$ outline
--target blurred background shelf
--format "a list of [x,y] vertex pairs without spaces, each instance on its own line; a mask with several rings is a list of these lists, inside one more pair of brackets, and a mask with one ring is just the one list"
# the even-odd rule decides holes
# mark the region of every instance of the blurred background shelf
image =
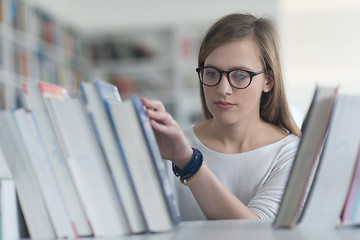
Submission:
[[0,108],[15,108],[22,104],[19,91],[23,82],[32,82],[44,81],[64,85],[73,97],[79,95],[79,81],[90,81],[100,78],[118,85],[123,98],[135,93],[141,96],[162,100],[175,119],[184,127],[202,119],[198,90],[199,86],[196,72],[199,44],[207,29],[215,20],[226,14],[237,12],[244,12],[267,17],[274,21],[280,34],[283,68],[287,93],[292,111],[300,126],[316,84],[339,84],[340,90],[350,93],[360,93],[360,72],[356,70],[360,64],[360,30],[360,2],[352,0],[343,1],[259,0],[228,0],[210,3],[204,0],[175,2],[164,0],[147,1],[115,0],[102,1],[98,0],[0,0]]

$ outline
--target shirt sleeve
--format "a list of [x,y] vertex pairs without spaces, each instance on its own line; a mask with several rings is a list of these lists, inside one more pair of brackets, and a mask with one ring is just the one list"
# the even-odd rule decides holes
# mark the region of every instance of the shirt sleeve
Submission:
[[282,148],[276,156],[277,160],[270,173],[264,183],[260,185],[254,197],[249,201],[248,208],[254,212],[262,219],[275,218],[279,208],[281,202],[288,178],[289,174],[291,170],[292,164],[295,157],[299,141],[295,141],[290,143]]

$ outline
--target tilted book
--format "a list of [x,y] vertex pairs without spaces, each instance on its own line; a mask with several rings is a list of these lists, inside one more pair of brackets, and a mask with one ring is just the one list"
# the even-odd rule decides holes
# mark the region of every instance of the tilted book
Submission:
[[162,191],[164,195],[167,202],[167,206],[172,218],[174,225],[177,225],[180,221],[180,213],[178,209],[175,196],[170,185],[170,181],[169,181],[166,168],[160,152],[154,132],[150,123],[150,119],[146,113],[146,109],[144,105],[138,97],[135,94],[132,99],[138,118],[140,124],[144,134],[147,144],[149,150],[151,154],[153,162],[157,171],[158,177],[162,187]]
[[80,200],[79,194],[76,188],[66,161],[64,157],[57,138],[46,107],[45,99],[49,97],[59,99],[68,99],[69,97],[67,90],[60,86],[44,83],[40,83],[38,84],[24,84],[23,87],[25,98],[28,103],[29,109],[32,113],[34,118],[40,127],[39,128],[39,133],[42,139],[56,178],[66,205],[69,211],[70,217],[76,230],[77,235],[81,237],[91,236],[93,235],[90,224],[91,224],[87,217],[85,210]]
[[353,172],[352,176],[351,181],[347,195],[341,217],[341,220],[342,224],[347,225],[360,225],[360,145],[359,143],[358,155],[356,158],[356,163]]
[[292,167],[280,207],[276,218],[274,224],[275,227],[281,227],[288,228],[295,227],[299,222],[303,213],[304,207],[306,204],[318,166],[321,152],[326,136],[336,95],[337,95],[337,88],[317,86],[310,106],[302,128],[302,136]]
[[0,178],[3,179],[11,179],[12,177],[11,172],[6,161],[0,146]]
[[81,88],[82,98],[86,107],[100,146],[107,162],[112,179],[116,188],[119,200],[123,203],[125,214],[129,222],[132,233],[140,233],[146,231],[146,227],[142,212],[131,179],[131,177],[128,172],[126,164],[116,142],[116,137],[109,118],[106,111],[104,101],[108,101],[121,102],[121,98],[117,89],[114,85],[100,81],[95,82],[81,82],[80,86]]
[[348,188],[350,186],[352,173],[356,162],[360,140],[360,129],[359,125],[360,107],[360,96],[349,96],[340,94],[336,96],[326,139],[321,155],[321,159],[318,168],[308,200],[304,209],[302,218],[299,226],[304,228],[307,227],[311,228],[315,226],[334,227],[340,223],[340,218],[346,197]]
[[57,135],[66,160],[77,188],[84,207],[92,226],[95,237],[105,237],[125,235],[129,234],[129,229],[122,207],[122,205],[117,196],[107,168],[87,114],[79,99],[69,99],[59,100],[48,97],[48,108],[51,119],[55,127],[55,131]]
[[0,143],[3,153],[12,175],[16,186],[19,200],[26,224],[31,238],[36,239],[53,239],[57,237],[53,227],[42,196],[40,187],[37,183],[37,179],[30,161],[30,157],[26,149],[25,144],[16,125],[12,112],[8,110],[0,111]]
[[39,187],[50,218],[52,222],[57,238],[72,238],[76,237],[76,231],[73,227],[72,223],[70,219],[69,212],[66,206],[51,164],[47,154],[45,151],[43,141],[40,136],[38,130],[39,127],[34,120],[31,112],[27,112],[23,109],[18,109],[13,112],[15,121],[25,145],[25,148],[28,152],[31,166],[32,166],[36,179],[36,183]]
[[14,180],[9,178],[1,178],[0,181],[0,239],[20,239],[21,237],[20,218],[19,220],[20,209],[18,206],[17,201],[15,185]]
[[159,232],[168,231],[178,224],[180,219],[178,213],[170,184],[166,174],[163,160],[161,157],[157,144],[152,141],[156,139],[150,125],[149,119],[142,114],[145,114],[143,106],[135,95],[132,99],[127,99],[121,103],[111,102],[107,103],[108,110],[116,135],[119,147],[123,152],[126,161],[145,217],[148,230],[152,232]]

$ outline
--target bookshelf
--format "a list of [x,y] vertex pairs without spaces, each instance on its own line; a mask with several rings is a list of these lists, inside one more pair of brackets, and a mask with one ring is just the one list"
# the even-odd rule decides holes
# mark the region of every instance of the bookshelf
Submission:
[[23,0],[0,0],[0,91],[1,95],[0,104],[1,109],[10,109],[18,107],[23,104],[23,100],[21,96],[21,87],[22,83],[35,83],[42,81],[58,84],[67,87],[72,95],[76,95],[79,91],[78,86],[78,82],[86,79],[86,61],[82,56],[82,33],[63,22],[59,21],[56,17],[40,8]]
[[202,36],[201,28],[172,26],[173,27],[166,27],[147,29],[136,29],[107,34],[87,36],[86,40],[86,44],[85,58],[90,59],[91,65],[91,75],[116,85],[119,89],[121,96],[125,99],[131,96],[132,93],[136,93],[137,95],[160,100],[164,103],[166,108],[180,124],[184,127],[203,118],[200,102],[198,78],[195,71],[197,64],[197,55]]
[[207,29],[202,27],[170,26],[155,28],[124,30],[117,33],[101,34],[86,34],[58,19],[52,14],[24,0],[0,0],[0,109],[12,109],[22,106],[24,102],[21,92],[22,83],[35,83],[42,81],[57,84],[68,88],[71,96],[79,95],[79,81],[90,81],[97,78],[116,84],[122,93],[123,98],[128,98],[133,92],[138,95],[163,101],[167,109],[179,123],[183,127],[202,119],[202,112],[200,103],[198,79],[195,70],[197,63],[197,53],[203,33],[198,29]]

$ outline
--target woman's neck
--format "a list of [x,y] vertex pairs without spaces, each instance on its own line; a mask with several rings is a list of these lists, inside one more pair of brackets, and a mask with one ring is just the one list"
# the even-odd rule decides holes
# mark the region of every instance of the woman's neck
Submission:
[[258,139],[259,131],[262,127],[263,122],[259,119],[256,121],[252,121],[251,124],[240,123],[228,124],[222,124],[215,120],[217,119],[210,119],[200,124],[199,124],[195,131],[199,138],[202,143],[206,146],[215,151],[225,153],[237,153],[249,151],[257,148],[258,144],[257,145]]
[[246,152],[271,144],[283,138],[289,134],[277,127],[264,121],[259,118],[258,120],[254,119],[246,125],[246,123],[228,124],[221,124],[214,119],[210,119],[195,126],[194,130],[200,141],[207,147],[217,152],[230,154]]

